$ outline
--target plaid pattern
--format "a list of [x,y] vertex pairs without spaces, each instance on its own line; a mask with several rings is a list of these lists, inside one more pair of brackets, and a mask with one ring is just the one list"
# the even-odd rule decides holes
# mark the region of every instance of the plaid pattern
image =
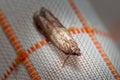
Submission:
[[[44,80],[104,80],[113,80],[115,79],[113,75],[108,67],[91,39],[87,33],[75,33],[77,34],[72,34],[73,38],[75,39],[78,44],[78,45],[82,52],[82,54],[80,57],[72,56],[68,59],[65,65],[62,69],[62,65],[66,57],[66,55],[55,47],[52,43],[47,43],[42,46],[30,54],[28,57],[31,63],[35,69],[38,73],[38,76]],[[49,9],[61,22],[66,28],[70,28],[68,27],[73,26],[76,28],[82,28],[82,24],[80,22],[78,18],[72,9],[67,0],[15,0],[11,0],[13,1],[7,0],[1,0],[0,3],[0,7],[16,35],[22,46],[25,50],[29,49],[31,46],[46,38],[35,28],[35,26],[33,23],[33,13],[38,10],[43,6]],[[16,57],[16,53],[10,43],[7,39],[6,36],[3,31],[1,27],[0,29],[0,59],[0,76],[4,75],[3,74]],[[88,2],[87,0],[80,0],[82,1],[75,0],[74,2],[78,8],[82,13],[85,19],[92,29],[94,27],[103,31],[108,32],[104,25],[102,23],[97,16],[91,6]],[[113,41],[112,41],[104,36],[99,35],[95,34],[96,37],[99,42],[110,60],[118,73],[120,74],[120,65],[118,64],[120,59],[119,57],[120,57],[119,51]],[[10,80],[16,79],[29,80],[31,79],[25,67],[21,64],[20,64],[11,74],[8,78]],[[95,23],[95,25],[92,24]]]

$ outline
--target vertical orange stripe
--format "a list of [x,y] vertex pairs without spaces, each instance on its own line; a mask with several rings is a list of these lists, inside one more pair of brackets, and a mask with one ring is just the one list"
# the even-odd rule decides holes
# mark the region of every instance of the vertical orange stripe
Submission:
[[[102,57],[106,63],[111,72],[116,80],[119,80],[120,78],[119,74],[117,72],[112,64],[107,56],[99,43],[94,35],[94,34],[92,30],[92,28],[91,30],[89,26],[82,16],[75,4],[73,0],[68,0],[68,1],[70,5],[74,11],[75,13],[78,17],[80,21],[85,28],[86,31],[89,35],[96,47],[100,53]],[[107,58],[107,63],[105,59],[105,58]],[[104,53],[104,57],[103,55]]]
[[[93,42],[100,53],[106,63],[106,64],[110,70],[116,80],[119,80],[120,78],[119,74],[117,72],[109,59],[102,48],[100,44],[97,40],[95,36],[90,35],[91,38]],[[97,45],[98,46],[96,46],[96,45]]]
[[[27,54],[22,47],[19,42],[14,33],[12,29],[8,23],[1,10],[0,12],[0,23],[2,26],[3,31],[4,31],[8,38],[11,44],[12,44],[16,51],[18,55],[18,56],[22,54],[22,55],[24,58],[23,53]],[[36,71],[32,66],[33,65],[30,65],[32,69],[33,72],[34,70],[35,74],[36,72],[35,77],[32,75],[30,75],[32,79],[36,78],[37,80],[41,80],[40,79]],[[5,77],[9,76],[7,75],[10,74],[10,71],[6,73],[9,73],[4,75],[6,76]],[[29,74],[31,74],[31,71],[28,69],[27,69]],[[26,69],[27,67],[25,63]],[[30,63],[29,59],[28,62]],[[12,40],[11,38],[12,36]],[[14,45],[14,43],[15,43],[15,44]]]
[[83,26],[88,26],[86,22],[81,14],[77,8],[74,2],[72,1],[74,0],[68,0],[69,3],[71,7],[72,8],[79,19]]

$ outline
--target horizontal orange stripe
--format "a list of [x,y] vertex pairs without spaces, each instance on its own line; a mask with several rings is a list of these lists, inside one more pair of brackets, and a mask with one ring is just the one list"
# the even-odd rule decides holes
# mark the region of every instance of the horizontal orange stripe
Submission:
[[114,39],[111,37],[111,36],[104,32],[96,29],[92,29],[95,34],[99,34],[104,36],[112,40]]
[[[29,50],[27,50],[29,54],[33,52],[42,46],[46,43],[50,41],[46,38],[47,39],[44,39],[37,43],[33,45],[29,48],[27,49]],[[80,28],[77,28],[72,27],[68,28],[68,31],[72,33],[70,34],[74,34],[85,33],[86,31],[85,28],[84,27]],[[91,29],[86,32],[88,32],[90,33],[90,30],[93,30]],[[100,50],[100,52],[104,52],[102,51]],[[96,44],[96,41],[95,42]],[[99,47],[99,46],[98,45],[98,47]]]

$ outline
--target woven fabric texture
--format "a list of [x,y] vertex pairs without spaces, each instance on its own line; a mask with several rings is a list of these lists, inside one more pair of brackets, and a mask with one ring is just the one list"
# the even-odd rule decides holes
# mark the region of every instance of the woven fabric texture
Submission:
[[[66,62],[64,67],[62,67],[64,61],[67,56],[61,51],[55,47],[52,43],[45,43],[44,45],[33,51],[32,50],[30,55],[29,53],[28,60],[29,58],[30,62],[38,74],[39,77],[43,80],[115,80],[115,78],[109,67],[104,60],[100,53],[91,39],[88,33],[79,32],[81,33],[78,33],[72,34],[73,37],[77,43],[82,52],[82,55],[78,57],[76,56],[70,56],[70,58]],[[0,0],[0,8],[5,16],[20,43],[25,50],[27,50],[32,46],[37,43],[38,43],[42,40],[46,39],[36,28],[33,22],[33,16],[34,12],[39,11],[41,7],[45,7],[51,11],[61,22],[67,29],[70,27],[79,28],[83,28],[83,27],[77,16],[67,0]],[[5,34],[0,25],[0,77],[1,77],[17,56],[16,53]],[[100,44],[105,53],[120,76],[120,63],[119,65],[120,58],[120,54],[119,50],[114,43],[115,42],[108,37],[96,33],[95,36],[97,40]],[[95,12],[90,4],[87,0],[74,0],[74,1],[76,5],[83,15],[83,16],[90,27],[91,28],[95,28],[101,30],[101,31],[109,33]],[[12,72],[8,78],[8,80],[32,80],[25,66],[21,63],[21,64],[17,66],[15,70]]]

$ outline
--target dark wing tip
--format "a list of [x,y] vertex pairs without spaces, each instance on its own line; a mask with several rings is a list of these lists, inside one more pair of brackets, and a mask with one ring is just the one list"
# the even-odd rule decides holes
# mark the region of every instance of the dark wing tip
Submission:
[[46,7],[41,7],[41,11],[40,9],[41,13],[43,10],[43,12],[48,9],[44,8]]
[[34,13],[33,18],[34,25],[35,25],[37,29],[41,31],[42,29],[42,23],[40,17],[40,12],[38,11]]
[[33,18],[35,22],[39,16],[39,11],[38,11],[34,13]]
[[51,10],[50,12],[47,8],[44,7],[41,7],[40,14],[42,16],[46,18],[48,15],[46,14],[48,14],[53,17],[54,17],[52,13],[51,14]]
[[45,7],[41,7],[40,14],[40,15],[45,17],[45,12],[48,11]]

